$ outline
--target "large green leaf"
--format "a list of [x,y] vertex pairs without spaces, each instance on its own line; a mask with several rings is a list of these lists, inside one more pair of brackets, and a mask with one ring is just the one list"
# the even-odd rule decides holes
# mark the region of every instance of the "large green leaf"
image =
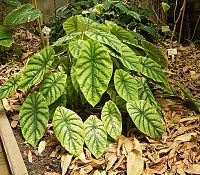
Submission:
[[145,40],[142,41],[142,45],[144,49],[144,50],[148,56],[156,62],[161,65],[165,68],[168,66],[168,60],[167,55],[166,55],[159,49],[153,44]]
[[41,14],[40,10],[33,8],[35,7],[31,4],[26,4],[19,6],[8,14],[5,18],[4,23],[6,25],[16,25],[25,23],[30,22],[35,20],[41,16]]
[[101,114],[101,118],[106,129],[108,134],[113,138],[116,140],[121,136],[122,128],[122,119],[121,114],[119,110],[116,105],[111,101],[107,101],[109,102],[106,102],[102,110]]
[[85,40],[74,40],[76,41],[71,41],[69,44],[69,50],[73,57],[76,58],[78,57],[82,48],[84,41]]
[[127,103],[127,110],[131,118],[138,129],[142,132],[148,135],[153,138],[160,136],[164,131],[164,128],[162,123],[162,119],[161,115],[157,112],[155,107],[152,106],[147,102],[143,100],[138,100],[140,101],[134,101],[130,103]]
[[67,75],[62,72],[55,72],[57,73],[53,73],[46,77],[44,79],[41,83],[39,87],[39,90],[44,97],[46,98],[48,105],[52,104],[54,102],[64,93],[66,84],[67,76]]
[[85,32],[87,29],[94,28],[99,28],[101,25],[96,21],[86,17],[84,17],[80,15],[78,15],[78,19],[80,22],[80,24],[81,22],[83,26],[84,24]]
[[93,29],[88,31],[87,32],[86,30],[85,35],[89,37],[90,39],[95,40],[108,45],[115,50],[120,53],[122,52],[121,43],[119,39],[115,36],[109,33],[104,32],[99,30]]
[[3,1],[9,5],[16,6],[20,6],[21,5],[20,1],[16,0],[5,0]]
[[53,126],[54,132],[57,138],[60,142],[63,147],[72,154],[77,156],[83,151],[84,137],[84,128],[82,120],[76,113],[70,110],[63,107],[58,107],[55,112],[54,114],[53,121]]
[[105,25],[101,24],[98,23],[98,22],[86,17],[84,17],[80,15],[77,15],[73,16],[69,18],[64,22],[63,27],[64,29],[68,34],[78,32],[83,32],[93,28],[98,29],[100,29],[104,31],[108,31],[108,29]]
[[200,112],[200,100],[196,99],[190,91],[184,84],[179,83],[177,84],[179,87],[183,92],[187,98],[189,98],[191,102],[192,102],[199,112]]
[[63,23],[63,27],[65,31],[69,34],[77,32],[81,32],[85,31],[90,28],[90,27],[95,25],[95,27],[98,23],[88,18],[83,17],[80,15],[75,15],[77,16],[73,16],[69,18]]
[[152,60],[148,58],[144,57],[139,57],[140,65],[141,63],[142,67],[141,73],[157,82],[159,82],[163,83],[168,84],[167,78],[166,76],[158,64]]
[[129,48],[126,44],[121,44],[122,49],[122,53],[121,55],[113,54],[113,52],[110,52],[111,55],[117,58],[121,61],[124,66],[131,70],[133,70],[134,69],[136,64],[140,64],[138,62],[138,57],[137,57],[135,52]]
[[9,96],[18,88],[18,84],[20,80],[21,76],[22,75],[17,74],[13,76],[14,77],[8,78],[10,79],[1,86],[0,87],[0,99],[1,99],[5,98]]
[[54,58],[54,51],[52,47],[50,46],[49,46],[45,48],[38,53],[32,56],[28,62],[28,63],[25,67],[24,73],[22,78],[20,82],[20,89],[26,90],[27,89],[36,83],[43,75],[47,67],[53,62]]
[[0,45],[6,47],[10,47],[11,45],[14,41],[14,40],[9,32],[5,27],[0,25]]
[[158,104],[155,99],[147,83],[145,78],[143,77],[138,77],[136,78],[138,85],[138,94],[139,100],[144,100],[149,103],[149,104],[153,106],[158,107]]
[[130,102],[138,99],[138,87],[136,79],[128,73],[121,69],[120,70],[116,70],[114,76],[114,82],[115,88],[120,97],[127,101],[128,102]]
[[63,27],[65,31],[69,34],[81,31],[80,29],[82,28],[81,25],[78,20],[78,16],[72,16],[66,20],[63,24]]
[[107,88],[112,75],[113,67],[112,62],[108,53],[107,53],[99,42],[90,40],[86,40],[88,41],[85,41],[79,57],[77,60],[76,65],[76,77],[78,82],[80,86],[80,88],[88,102],[93,106],[95,106],[100,100],[102,95],[106,90]]
[[141,30],[147,32],[155,41],[159,41],[161,38],[161,36],[157,31],[154,26],[150,25],[144,25],[140,23],[140,25],[136,28],[139,30]]
[[103,124],[103,122],[94,115],[92,115],[84,122],[85,132],[85,143],[93,155],[97,158],[101,157],[104,152],[106,148],[107,139],[107,135],[106,130]]
[[21,130],[24,137],[27,142],[33,146],[37,146],[38,142],[43,136],[48,123],[49,117],[49,113],[48,106],[45,99],[42,95],[42,94],[38,92],[34,92],[34,93],[28,95],[28,96],[20,109],[19,118]]
[[152,79],[157,82],[161,82],[167,84],[167,78],[162,70],[158,64],[154,61],[149,58],[144,57],[142,56],[138,56],[134,55],[134,51],[133,53],[132,51],[133,55],[131,55],[131,52],[123,52],[122,56],[119,58],[124,65],[126,67],[131,70],[133,70],[139,72],[148,77]]
[[68,42],[81,34],[81,32],[76,32],[78,33],[67,34],[67,35],[60,38],[54,43],[53,42],[53,46],[59,46],[63,44],[66,44]]
[[116,24],[114,22],[110,21],[105,21],[105,22],[111,29],[111,33],[121,40],[122,41],[128,41],[135,44],[138,44],[137,40],[133,38],[133,35],[129,32]]
[[141,21],[140,13],[139,15],[137,12],[129,10],[126,4],[122,2],[117,2],[119,3],[115,4],[116,7],[120,9],[120,10],[128,15],[129,15],[135,18],[136,20]]
[[170,84],[167,82],[161,83],[163,82],[153,82],[156,86],[162,89],[168,93],[173,96],[177,96],[177,93],[175,92],[174,91]]

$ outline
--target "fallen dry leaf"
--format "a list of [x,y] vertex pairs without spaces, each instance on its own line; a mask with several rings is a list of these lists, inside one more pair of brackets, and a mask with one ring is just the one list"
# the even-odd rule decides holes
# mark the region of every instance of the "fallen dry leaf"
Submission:
[[127,138],[124,142],[123,147],[125,150],[125,155],[126,155],[134,149],[134,147],[133,142],[129,139]]
[[107,164],[106,171],[110,170],[114,164],[117,160],[117,157],[116,153],[106,153],[105,156],[106,160],[108,160]]
[[44,175],[61,175],[59,173],[53,172],[44,172]]
[[120,168],[120,166],[123,162],[124,158],[125,160],[125,155],[121,155],[118,161],[113,168],[113,170],[117,169],[119,166]]
[[28,159],[29,163],[32,163],[33,162],[32,153],[29,149],[28,154]]
[[98,170],[96,170],[93,175],[101,175],[101,172]]
[[79,173],[82,175],[86,175],[90,173],[93,169],[94,168],[90,165],[87,165],[83,167],[82,166]]
[[13,120],[11,123],[11,127],[14,128],[16,128],[18,124],[18,121],[17,120]]
[[46,143],[45,141],[41,141],[38,146],[38,151],[40,155],[45,149]]
[[179,136],[175,138],[175,141],[179,141],[184,142],[190,141],[192,138],[197,136],[197,133],[186,133],[188,134],[184,134]]
[[177,173],[180,175],[186,175],[186,174],[183,169],[182,167],[178,166],[177,169]]
[[138,175],[142,174],[144,168],[144,164],[141,153],[137,150],[133,149],[132,151],[128,153],[127,158],[127,175]]
[[11,109],[11,108],[10,104],[9,104],[7,99],[5,98],[3,99],[2,100],[3,106],[6,111],[12,110]]
[[11,105],[11,107],[13,110],[20,111],[21,105]]
[[74,155],[66,154],[62,156],[61,159],[61,163],[62,175],[66,175],[64,174],[66,173],[69,166],[72,160],[73,156]]
[[19,119],[19,115],[14,115],[13,117],[12,115],[12,120],[14,120],[18,121]]
[[186,173],[191,174],[200,174],[200,164],[196,164],[189,166],[189,168],[184,170]]
[[102,171],[101,174],[102,175],[106,175],[106,171]]
[[21,58],[23,60],[29,57],[33,52],[29,51],[25,53],[24,52]]
[[125,138],[124,136],[120,136],[119,141],[118,139],[117,152],[117,156],[121,155],[120,154],[120,150],[124,142]]
[[135,137],[133,141],[134,147],[134,149],[138,150],[142,155],[142,150],[140,142],[139,142]]

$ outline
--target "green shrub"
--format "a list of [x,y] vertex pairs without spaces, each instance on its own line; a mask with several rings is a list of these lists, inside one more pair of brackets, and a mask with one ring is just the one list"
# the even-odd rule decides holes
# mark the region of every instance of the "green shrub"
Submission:
[[10,12],[5,18],[3,23],[3,27],[1,24],[0,27],[0,46],[6,47],[10,47],[14,42],[14,40],[9,32],[8,27],[9,26],[14,26],[27,23],[33,21],[37,19],[42,15],[40,11],[37,8],[36,10],[32,4],[25,4],[21,5],[20,1],[16,0],[4,0],[5,3],[12,6],[18,6]]
[[64,6],[57,9],[57,14],[56,18],[53,18],[52,23],[52,28],[53,38],[57,38],[57,36],[63,36],[64,33],[61,25],[65,20],[71,16],[76,15],[83,15],[91,19],[96,20],[101,23],[103,23],[107,20],[114,22],[125,29],[131,31],[132,35],[139,40],[146,39],[151,42],[158,42],[161,38],[160,34],[157,31],[156,25],[149,19],[151,13],[147,10],[131,5],[120,0],[116,1],[106,1],[108,0],[100,1],[94,1],[90,0],[88,1],[80,0],[76,0],[72,2],[74,3],[69,3]]
[[[4,98],[8,96],[17,89],[25,91],[30,90],[35,92],[29,93],[20,110],[20,126],[25,140],[35,147],[43,136],[48,122],[52,121],[55,135],[63,147],[72,154],[79,155],[81,152],[85,143],[95,157],[99,158],[105,151],[108,135],[116,141],[122,133],[122,122],[124,117],[129,115],[137,128],[142,132],[153,138],[158,137],[162,134],[164,130],[161,111],[159,105],[156,101],[148,85],[148,82],[158,83],[163,89],[173,94],[166,77],[160,66],[167,67],[167,57],[154,45],[143,39],[141,46],[130,32],[120,27],[112,21],[106,21],[101,23],[79,15],[68,18],[63,25],[66,35],[55,42],[52,46],[48,46],[30,58],[22,73],[11,78],[0,88],[0,99]],[[120,113],[125,112],[126,116]]]

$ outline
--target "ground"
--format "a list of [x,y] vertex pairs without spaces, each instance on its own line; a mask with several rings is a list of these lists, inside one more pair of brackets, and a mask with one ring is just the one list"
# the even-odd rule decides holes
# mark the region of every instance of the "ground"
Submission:
[[[63,150],[53,135],[52,127],[50,123],[42,140],[46,142],[46,146],[43,152],[39,153],[38,148],[33,148],[25,142],[21,134],[18,121],[18,113],[20,106],[24,99],[24,94],[20,91],[3,100],[3,104],[8,116],[24,160],[30,175],[38,175],[42,174],[49,175],[57,175],[66,170],[68,174],[105,174],[106,169],[110,175],[119,174],[126,174],[130,169],[135,171],[141,167],[141,162],[144,161],[144,175],[153,174],[161,174],[165,175],[172,174],[178,174],[182,175],[189,174],[200,174],[200,113],[194,109],[190,102],[187,101],[176,85],[177,82],[183,83],[186,87],[190,89],[195,98],[200,99],[200,49],[191,45],[189,46],[180,46],[178,56],[174,63],[169,57],[169,67],[164,70],[169,79],[170,84],[180,93],[180,98],[173,98],[159,90],[154,91],[156,98],[161,105],[164,119],[165,131],[161,138],[156,140],[140,134],[135,130],[131,131],[129,137],[122,136],[117,143],[109,145],[104,156],[98,160],[94,159],[88,149],[85,148],[84,153],[77,158],[72,157]],[[0,86],[9,77],[15,73],[20,71],[26,63],[28,58],[40,48],[40,38],[32,34],[25,28],[15,29],[14,34],[16,41],[22,45],[23,49],[23,55],[16,61],[8,61],[0,65]],[[164,43],[167,49],[169,46],[167,39]]]

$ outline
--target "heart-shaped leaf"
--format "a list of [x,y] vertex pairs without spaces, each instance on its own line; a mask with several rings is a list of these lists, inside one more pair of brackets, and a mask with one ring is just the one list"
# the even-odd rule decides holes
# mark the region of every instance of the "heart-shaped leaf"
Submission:
[[55,46],[59,46],[63,44],[65,44],[74,38],[80,35],[82,33],[80,32],[76,32],[78,33],[67,34],[67,35],[60,38],[52,45]]
[[108,134],[113,138],[116,140],[121,136],[122,128],[122,119],[121,114],[119,110],[116,105],[111,101],[107,101],[109,102],[106,102],[102,110],[101,114],[101,118],[106,129]]
[[67,76],[67,75],[62,72],[55,72],[57,73],[53,73],[46,77],[44,79],[41,83],[39,87],[39,90],[46,99],[48,104],[49,105],[56,101],[60,96],[64,93],[66,84]]
[[28,62],[28,63],[25,67],[24,73],[19,85],[20,87],[20,89],[25,90],[27,89],[36,83],[43,75],[47,67],[53,62],[54,58],[54,52],[53,47],[49,46],[45,48],[38,53],[32,56]]
[[137,13],[137,12],[129,10],[126,4],[122,2],[119,2],[115,4],[116,7],[120,9],[120,11],[124,12],[122,13],[126,13],[126,14],[131,16],[135,18],[136,20],[141,21],[141,17],[140,14]]
[[120,53],[122,52],[121,43],[119,39],[115,36],[109,33],[94,29],[91,30],[87,31],[86,30],[85,35],[88,37],[93,40],[95,40],[108,45],[116,51]]
[[139,72],[148,77],[152,79],[157,82],[161,82],[165,84],[168,84],[167,78],[162,70],[158,64],[154,61],[152,59],[141,56],[137,56],[133,54],[131,57],[131,52],[124,52],[120,58],[119,58],[124,65],[126,67],[131,70],[133,70]]
[[163,133],[164,129],[162,122],[162,118],[160,114],[156,111],[156,108],[152,106],[147,102],[146,102],[143,100],[138,100],[140,101],[136,101],[129,103],[127,103],[127,110],[131,118],[138,129],[142,132],[148,135],[153,138],[160,136]]
[[80,51],[82,48],[84,41],[85,40],[74,40],[76,41],[71,41],[69,44],[69,50],[73,57],[76,58],[79,56],[80,52]]
[[140,72],[146,76],[152,79],[157,82],[161,82],[167,84],[168,84],[167,78],[166,76],[158,64],[154,61],[148,58],[144,57],[139,57],[140,65],[142,65],[142,70]]
[[9,32],[5,27],[0,25],[0,46],[8,47],[12,46],[11,45],[14,41],[14,40]]
[[120,55],[115,54],[112,52],[110,52],[111,55],[117,58],[121,61],[124,66],[131,70],[135,70],[135,66],[134,68],[135,65],[140,66],[139,63],[138,58],[135,52],[131,49],[125,44],[121,44],[122,50],[122,54]]
[[138,44],[137,40],[133,38],[133,35],[129,32],[116,24],[114,22],[110,21],[105,21],[105,22],[107,25],[108,26],[111,28],[111,33],[121,40],[122,41],[128,41],[135,44]]
[[139,100],[144,100],[149,103],[149,104],[153,106],[158,107],[158,104],[155,99],[147,83],[145,78],[143,77],[138,77],[136,78],[138,85],[138,94]]
[[159,49],[153,44],[145,40],[142,41],[142,45],[144,49],[144,50],[149,57],[156,62],[161,65],[165,68],[168,66],[168,60],[167,55],[166,55]]
[[8,78],[10,79],[1,86],[0,87],[0,99],[6,98],[7,97],[11,95],[18,87],[18,82],[20,81],[21,77],[21,75],[17,74],[16,75],[10,78]]
[[79,32],[85,31],[86,27],[86,25],[84,25],[84,24],[80,22],[80,16],[78,15],[74,16],[72,16],[67,19],[63,24],[63,27],[65,31],[69,34]]
[[120,97],[127,101],[128,102],[130,102],[138,99],[138,87],[136,79],[128,73],[121,69],[117,70],[116,69],[114,76],[114,82],[115,88]]
[[83,151],[84,137],[84,128],[82,120],[76,113],[70,110],[63,107],[58,107],[55,112],[53,118],[53,124],[54,132],[57,138],[60,142],[63,147],[72,154],[77,156]]
[[31,4],[26,4],[19,6],[8,14],[5,18],[4,23],[4,25],[16,25],[25,23],[30,22],[35,20],[41,16],[41,14],[40,10],[33,8],[35,7]]
[[76,78],[80,86],[80,88],[88,102],[93,106],[95,106],[100,100],[102,95],[106,90],[107,88],[112,75],[113,68],[112,61],[108,53],[107,53],[99,42],[90,40],[88,40],[84,42],[82,50],[81,50],[79,58],[77,59],[76,66]]
[[87,146],[93,155],[97,158],[101,157],[104,152],[106,148],[107,138],[107,134],[102,121],[95,116],[96,115],[91,115],[84,123],[85,131],[86,135],[85,136],[85,142]]
[[9,5],[16,6],[20,6],[21,5],[20,1],[16,0],[5,0],[3,1]]
[[21,108],[20,109],[19,118],[21,130],[24,137],[27,142],[33,146],[37,146],[38,142],[43,136],[48,123],[49,117],[49,113],[48,106],[45,99],[42,94],[38,92],[34,92],[34,93],[28,95]]

